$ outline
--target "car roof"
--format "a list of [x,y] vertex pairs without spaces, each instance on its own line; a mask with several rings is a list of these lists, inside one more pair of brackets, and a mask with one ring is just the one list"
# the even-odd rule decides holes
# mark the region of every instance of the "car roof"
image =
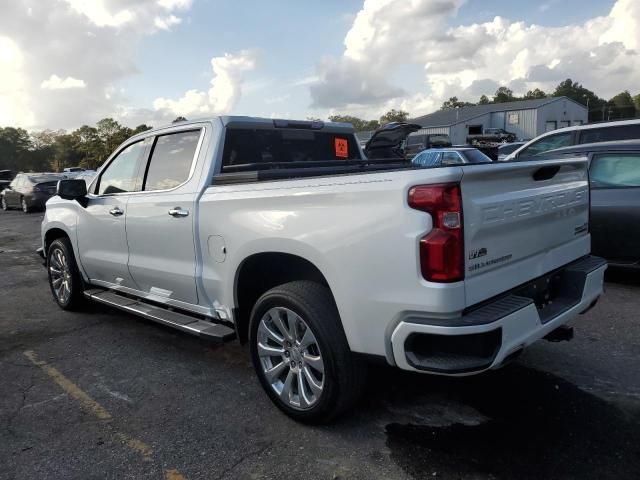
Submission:
[[581,153],[587,153],[605,151],[640,151],[640,139],[632,139],[634,140],[610,141],[586,144],[582,144],[564,147],[544,152],[535,156],[536,157],[541,157],[551,155]]
[[629,120],[611,121],[601,122],[597,122],[580,125],[565,127],[546,132],[530,140],[521,146],[522,147],[509,155],[516,155],[525,147],[532,143],[548,136],[555,135],[559,133],[587,130],[597,128],[610,128],[619,126],[636,125],[640,125],[640,119],[633,119]]

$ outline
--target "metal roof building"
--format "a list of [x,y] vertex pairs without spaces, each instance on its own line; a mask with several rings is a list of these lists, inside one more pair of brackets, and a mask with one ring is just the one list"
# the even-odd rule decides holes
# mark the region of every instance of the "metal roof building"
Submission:
[[526,100],[511,102],[470,106],[438,111],[424,116],[414,118],[408,121],[421,125],[423,129],[415,133],[444,133],[450,136],[453,144],[466,144],[468,135],[482,134],[485,128],[500,128],[513,133],[520,139],[531,139],[545,132],[559,128],[587,123],[588,114],[585,106],[566,97],[547,97],[549,98]]

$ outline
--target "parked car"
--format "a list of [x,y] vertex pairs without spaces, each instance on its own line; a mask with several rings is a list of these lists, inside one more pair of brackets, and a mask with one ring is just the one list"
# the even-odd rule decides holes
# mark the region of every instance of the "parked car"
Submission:
[[597,123],[578,126],[567,127],[545,133],[533,139],[508,156],[505,160],[524,159],[555,149],[575,145],[635,139],[640,139],[640,119],[630,120]]
[[512,142],[516,140],[516,134],[507,131],[501,128],[486,128],[482,134],[468,135],[467,138],[467,142],[473,145],[477,143],[507,143]]
[[7,210],[11,208],[21,208],[23,212],[28,213],[36,209],[43,209],[47,200],[55,194],[58,180],[66,178],[64,175],[47,173],[19,173],[6,189],[0,193],[0,202],[3,210]]
[[[370,141],[364,159],[350,124],[279,120],[229,116],[200,121],[187,121],[138,134],[125,142],[112,154],[88,188],[82,179],[61,180],[43,218],[41,254],[46,260],[50,290],[61,309],[75,309],[87,298],[220,343],[236,338],[248,343],[253,364],[266,395],[284,412],[299,421],[324,423],[356,403],[366,381],[366,359],[375,359],[404,370],[444,375],[470,375],[497,368],[518,355],[524,347],[546,336],[565,336],[565,323],[594,304],[602,292],[606,261],[590,256],[587,159],[443,166],[439,168],[417,168],[402,157],[378,158],[382,151],[397,152],[410,128],[386,128]],[[570,175],[553,175],[555,169],[571,164]]]
[[587,156],[590,164],[592,252],[607,259],[612,266],[640,268],[640,140],[629,140],[618,142],[606,142],[566,147],[548,152],[535,158],[552,158],[582,156]]
[[0,192],[3,190],[10,184],[14,177],[13,172],[10,170],[0,170]]
[[448,134],[427,134],[416,133],[408,135],[404,151],[405,156],[407,159],[411,159],[418,153],[426,149],[451,147],[452,143]]
[[492,163],[492,159],[477,149],[470,147],[459,147],[457,148],[435,149],[425,150],[417,154],[411,161],[414,165],[418,165],[424,167],[435,167],[453,165],[471,164],[480,163]]
[[526,143],[524,142],[513,142],[511,143],[503,144],[497,147],[497,161],[505,161],[510,154],[514,152]]

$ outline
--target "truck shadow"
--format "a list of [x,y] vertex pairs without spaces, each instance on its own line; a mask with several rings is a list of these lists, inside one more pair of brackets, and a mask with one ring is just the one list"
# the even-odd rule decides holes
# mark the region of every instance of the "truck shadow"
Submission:
[[[415,375],[384,373],[393,377],[386,380],[394,402],[411,396],[418,397],[444,398],[443,405],[468,412],[458,418],[449,414],[449,423],[430,421],[429,416],[407,417],[386,425],[387,443],[393,460],[408,474],[417,479],[426,478],[575,479],[640,479],[640,408],[638,404],[618,407],[580,389],[559,377],[515,364],[500,371],[465,379],[426,379],[418,382]],[[469,412],[476,412],[469,421]]]
[[627,285],[635,285],[640,286],[640,269],[623,269],[610,266],[607,270],[605,274],[605,281],[607,282],[620,284]]

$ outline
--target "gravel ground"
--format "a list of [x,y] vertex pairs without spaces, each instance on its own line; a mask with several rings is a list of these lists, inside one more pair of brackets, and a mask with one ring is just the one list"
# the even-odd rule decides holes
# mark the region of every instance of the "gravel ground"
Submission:
[[512,365],[495,372],[467,379],[449,379],[410,374],[383,367],[372,368],[365,397],[355,410],[331,426],[315,427],[301,426],[279,413],[262,392],[252,370],[247,350],[235,342],[219,347],[144,320],[98,306],[80,314],[58,310],[48,289],[45,272],[33,252],[39,243],[40,213],[0,212],[0,479],[214,479],[218,478],[393,479],[543,479],[638,479],[640,470],[640,274],[609,272],[606,294],[592,311],[574,321],[576,338],[569,343],[537,342]]

